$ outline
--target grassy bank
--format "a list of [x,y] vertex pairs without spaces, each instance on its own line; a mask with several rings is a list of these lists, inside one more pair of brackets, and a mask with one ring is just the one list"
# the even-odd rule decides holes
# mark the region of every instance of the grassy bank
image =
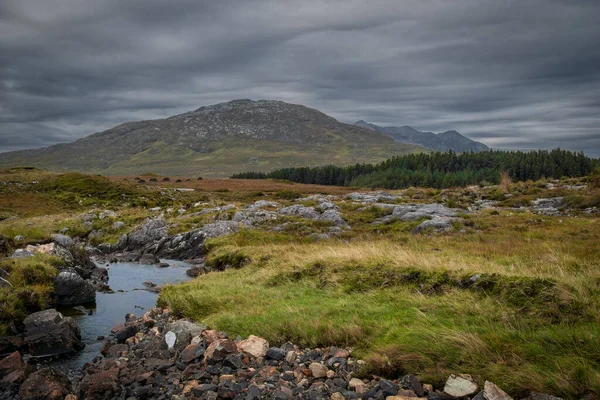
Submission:
[[[406,372],[415,372],[424,380],[440,385],[449,373],[470,373],[482,380],[492,380],[516,396],[535,390],[549,392],[572,398],[590,391],[600,394],[600,327],[598,319],[600,268],[597,257],[600,224],[597,218],[563,218],[505,213],[498,215],[487,213],[472,219],[479,228],[471,233],[437,236],[414,236],[390,225],[387,233],[369,238],[368,232],[351,240],[308,243],[300,237],[244,232],[209,242],[209,265],[229,264],[234,268],[206,275],[184,285],[169,287],[161,293],[161,302],[177,311],[235,335],[259,334],[278,344],[288,340],[311,346],[336,344],[354,346],[358,354],[366,358],[372,372],[392,376]],[[468,280],[479,273],[478,279]]]

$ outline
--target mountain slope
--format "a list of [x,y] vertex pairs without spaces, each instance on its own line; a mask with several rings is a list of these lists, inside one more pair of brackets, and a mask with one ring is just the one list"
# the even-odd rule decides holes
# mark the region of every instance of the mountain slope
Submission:
[[376,131],[387,135],[399,142],[421,146],[438,151],[443,151],[452,150],[458,152],[465,152],[472,151],[477,152],[490,150],[485,144],[474,141],[453,130],[437,134],[430,132],[421,132],[409,126],[397,127],[390,126],[388,127],[383,127],[360,120],[354,123],[355,125]]
[[57,170],[68,170],[109,174],[136,174],[150,171],[163,174],[199,174],[205,176],[228,176],[236,172],[251,170],[262,171],[291,166],[320,165],[333,163],[339,165],[380,161],[394,155],[425,150],[417,146],[398,143],[386,135],[338,121],[317,110],[298,105],[275,101],[235,100],[206,107],[164,119],[124,123],[113,128],[66,144],[60,144],[40,149],[19,151],[0,154],[0,166],[28,165]]

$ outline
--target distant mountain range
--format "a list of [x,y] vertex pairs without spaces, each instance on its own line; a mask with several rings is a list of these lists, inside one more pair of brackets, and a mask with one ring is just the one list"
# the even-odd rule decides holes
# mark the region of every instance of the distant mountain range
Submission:
[[354,123],[355,125],[388,135],[398,142],[415,145],[438,151],[445,151],[452,150],[458,152],[467,152],[471,151],[476,152],[485,151],[489,150],[488,146],[482,143],[474,141],[453,130],[437,134],[430,132],[421,132],[409,126],[396,127],[392,126],[383,127],[360,120]]
[[168,175],[199,175],[211,177],[225,177],[240,171],[268,171],[282,167],[311,166],[330,164],[342,165],[378,162],[395,155],[427,151],[415,143],[408,144],[395,141],[387,134],[356,125],[342,123],[318,110],[279,101],[234,100],[229,102],[203,107],[196,110],[164,119],[129,122],[66,144],[60,144],[38,149],[0,153],[0,166],[33,166],[60,171],[75,171],[119,175],[153,172]]

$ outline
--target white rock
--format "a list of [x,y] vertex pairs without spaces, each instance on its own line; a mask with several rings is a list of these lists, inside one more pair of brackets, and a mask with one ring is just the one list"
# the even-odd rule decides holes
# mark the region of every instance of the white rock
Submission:
[[471,375],[465,374],[451,374],[445,384],[444,391],[447,394],[454,397],[463,397],[472,395],[478,391],[478,386],[474,381]]
[[165,341],[167,344],[169,349],[172,349],[176,342],[176,340],[177,338],[175,333],[171,331],[170,331],[166,333],[165,337]]
[[246,353],[250,355],[255,358],[265,357],[267,352],[269,348],[269,344],[267,340],[253,335],[250,335],[247,339],[237,343],[237,347],[239,351]]
[[483,396],[485,400],[512,400],[512,398],[495,384],[489,381],[485,381],[483,392]]

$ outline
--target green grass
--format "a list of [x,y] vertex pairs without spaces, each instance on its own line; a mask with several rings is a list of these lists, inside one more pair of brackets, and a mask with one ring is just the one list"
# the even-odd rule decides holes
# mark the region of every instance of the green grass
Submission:
[[[385,231],[374,240],[366,226],[347,242],[339,241],[307,243],[299,236],[280,234],[261,235],[251,231],[209,241],[206,247],[209,252],[208,262],[235,267],[200,277],[186,284],[166,287],[159,299],[178,313],[199,320],[233,335],[258,334],[277,344],[289,340],[307,346],[341,345],[354,347],[356,353],[368,361],[365,373],[378,373],[394,378],[401,373],[414,372],[424,381],[440,386],[450,373],[471,373],[482,383],[486,379],[493,381],[518,398],[533,390],[574,398],[589,392],[600,393],[600,327],[598,319],[600,268],[597,257],[600,224],[597,219],[546,218],[545,222],[534,222],[532,214],[498,215],[484,214],[470,218],[476,228],[462,235],[414,236],[402,229]],[[466,279],[478,273],[482,275],[473,285],[466,284]],[[367,208],[363,213],[378,215],[380,211]],[[512,230],[517,225],[528,229]]]

